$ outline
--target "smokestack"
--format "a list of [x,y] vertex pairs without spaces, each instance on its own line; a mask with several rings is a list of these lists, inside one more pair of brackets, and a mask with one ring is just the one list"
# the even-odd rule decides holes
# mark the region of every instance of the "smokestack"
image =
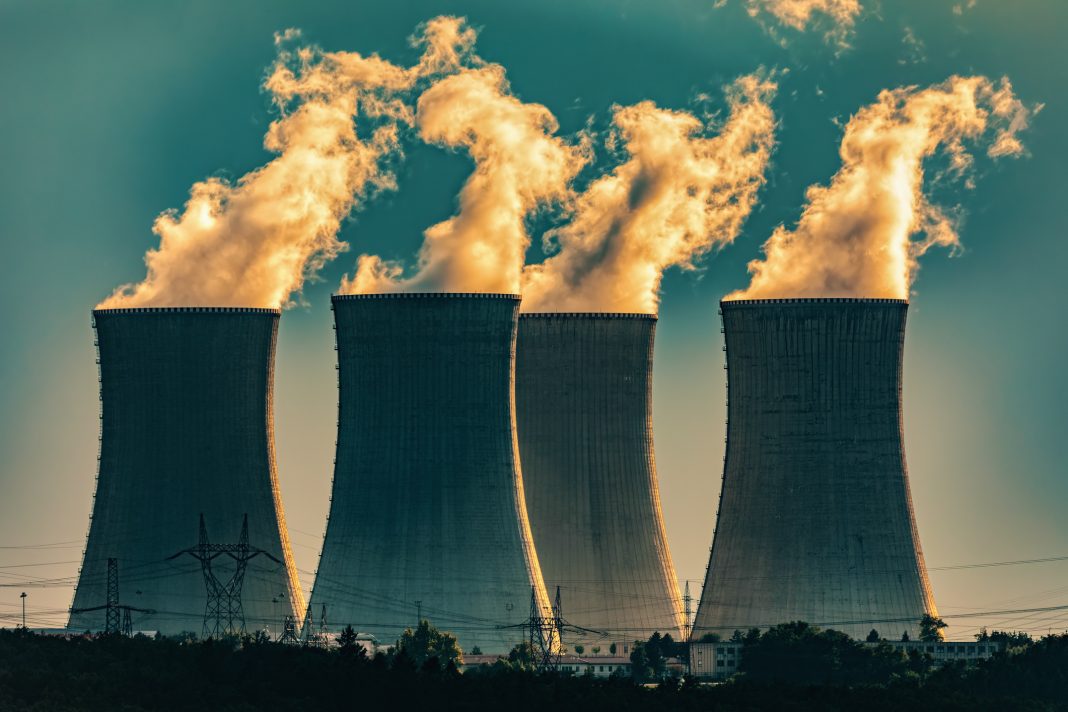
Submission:
[[[242,600],[248,630],[280,626],[285,616],[303,612],[304,605],[285,527],[274,456],[272,399],[275,343],[280,312],[275,309],[190,307],[101,309],[93,312],[100,374],[101,421],[99,467],[92,519],[73,609],[93,607],[107,600],[107,558],[119,560],[122,603],[156,611],[137,625],[166,634],[201,631],[207,595],[200,564],[190,558],[166,562],[166,558],[197,543],[199,515],[203,515],[212,543],[238,543],[244,515],[248,515],[249,545],[266,551],[284,564],[260,557],[247,564]],[[104,630],[104,611],[71,614],[70,630]],[[233,562],[222,556],[211,563],[218,577],[226,581],[234,570]]]
[[873,627],[888,638],[918,634],[918,622],[925,613],[937,615],[921,551],[908,484],[902,433],[902,367],[907,301],[892,299],[815,298],[723,301],[721,305],[729,381],[727,443],[720,503],[709,566],[692,637],[801,620],[863,638]]
[[390,644],[415,623],[419,612],[441,629],[455,633],[465,651],[477,645],[487,654],[508,652],[525,634],[517,626],[528,619],[532,586],[545,617],[551,614],[528,524],[517,450],[513,393],[518,295],[475,293],[392,293],[333,296],[339,368],[339,427],[330,517],[312,597],[314,610],[325,604],[332,625],[348,625]]
[[527,507],[547,588],[561,587],[565,619],[573,625],[605,632],[619,640],[645,639],[656,631],[680,638],[683,634],[680,598],[663,525],[654,457],[652,431],[652,366],[656,315],[608,313],[539,313],[520,316],[516,372],[516,412]]

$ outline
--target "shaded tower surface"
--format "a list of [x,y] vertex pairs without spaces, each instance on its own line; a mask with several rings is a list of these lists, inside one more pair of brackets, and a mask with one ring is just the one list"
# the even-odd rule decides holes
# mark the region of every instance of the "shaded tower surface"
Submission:
[[477,645],[487,654],[506,652],[525,637],[522,629],[504,627],[522,624],[530,615],[532,586],[542,611],[548,616],[548,603],[527,521],[515,434],[514,367],[518,296],[490,294],[374,294],[333,296],[339,369],[339,426],[331,510],[312,596],[314,612],[325,605],[332,630],[348,624],[391,645],[406,628],[415,624],[419,612],[440,629],[454,632],[465,651]]
[[[607,633],[612,640],[644,639],[657,631],[679,638],[684,632],[678,587],[663,525],[653,447],[652,408],[652,367],[656,316],[645,314],[560,313],[531,313],[520,316],[516,368],[517,421],[528,513],[548,591],[560,586],[564,619],[577,626]],[[565,643],[583,636],[565,632]]]
[[[199,562],[187,556],[167,562],[167,557],[198,543],[199,514],[203,513],[211,542],[237,544],[244,515],[248,514],[249,544],[271,553],[282,565],[260,556],[248,564],[242,598],[247,629],[279,629],[285,616],[304,609],[286,531],[275,466],[272,398],[274,357],[279,311],[270,309],[216,308],[101,309],[93,312],[100,366],[101,436],[98,477],[91,524],[73,608],[95,607],[106,602],[108,557],[118,558],[120,603],[158,611],[154,614],[135,614],[134,628],[174,635],[184,631],[201,632],[207,595]],[[69,628],[76,631],[104,629],[105,611],[71,614]],[[225,556],[212,562],[219,579],[228,580],[234,563]]]
[[902,427],[902,373],[907,301],[884,299],[776,299],[721,302],[728,370],[728,418],[726,454],[718,518],[705,584],[694,625],[693,637],[800,620],[863,638],[873,627],[886,637],[918,634],[918,622],[926,612],[937,616],[917,534],[906,469]]

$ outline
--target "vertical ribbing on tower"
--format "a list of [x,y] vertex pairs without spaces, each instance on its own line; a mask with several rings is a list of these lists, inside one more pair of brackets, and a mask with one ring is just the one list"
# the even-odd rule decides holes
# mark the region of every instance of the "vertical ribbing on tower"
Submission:
[[546,586],[560,586],[568,598],[568,621],[575,626],[607,633],[613,641],[624,642],[647,638],[656,631],[681,638],[684,624],[681,600],[663,523],[653,444],[652,409],[652,369],[656,315],[645,314],[591,313],[526,313],[519,320],[516,388],[517,422],[528,511]]
[[513,294],[422,294],[341,295],[333,297],[339,368],[339,423],[330,516],[312,595],[314,605],[328,604],[336,627],[348,626],[393,642],[409,625],[420,600],[422,615],[440,629],[454,632],[463,648],[479,647],[487,653],[505,653],[522,640],[520,627],[533,587],[536,604],[548,618],[551,613],[527,519],[515,432],[514,389],[515,337],[519,298]]
[[903,354],[907,301],[886,299],[779,299],[722,302],[728,374],[728,428],[721,497],[710,559],[692,637],[800,620],[862,638],[874,627],[887,637],[918,633],[918,622],[925,613],[937,615],[926,573],[910,495],[903,440],[902,405]]

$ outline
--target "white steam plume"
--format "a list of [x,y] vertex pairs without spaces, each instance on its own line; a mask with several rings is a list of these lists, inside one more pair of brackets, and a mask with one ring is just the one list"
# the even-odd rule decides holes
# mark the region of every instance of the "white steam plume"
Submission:
[[775,118],[768,103],[776,85],[754,74],[738,79],[728,91],[730,114],[717,135],[706,136],[707,128],[695,115],[658,108],[650,102],[615,108],[610,143],[620,143],[630,157],[609,174],[594,181],[574,202],[573,220],[546,236],[546,250],[560,250],[541,264],[524,269],[523,311],[555,311],[656,312],[662,273],[670,267],[694,268],[693,260],[715,247],[728,244],[737,237],[755,202],[774,143]]
[[530,240],[524,225],[526,217],[541,206],[568,199],[570,182],[588,159],[584,146],[574,146],[553,135],[557,128],[556,120],[544,105],[523,103],[510,94],[502,66],[488,65],[463,70],[434,84],[419,97],[416,121],[422,140],[448,147],[467,149],[476,166],[460,192],[458,214],[425,230],[416,274],[404,279],[401,265],[369,255],[360,256],[355,277],[342,281],[341,293],[396,292],[518,292],[524,256]]
[[881,91],[877,102],[862,109],[847,123],[840,149],[841,167],[828,186],[810,186],[801,219],[792,231],[780,225],[764,245],[765,258],[749,263],[752,280],[749,288],[729,295],[727,299],[826,297],[907,298],[918,268],[918,258],[934,245],[957,248],[960,244],[955,222],[947,211],[931,203],[925,193],[924,160],[941,151],[948,159],[948,175],[958,177],[967,172],[973,160],[964,142],[984,145],[990,157],[1017,156],[1025,151],[1017,136],[1040,106],[1028,108],[1017,99],[1007,78],[996,84],[983,76],[965,77],[953,76],[945,82],[922,90],[912,87]]
[[[183,212],[167,211],[157,218],[152,229],[160,237],[160,246],[146,253],[147,277],[143,282],[122,286],[98,306],[102,308],[158,306],[219,306],[284,307],[308,278],[347,246],[336,238],[340,224],[369,194],[394,187],[394,178],[384,162],[399,152],[400,126],[412,122],[412,113],[403,96],[420,78],[455,70],[475,36],[458,18],[440,17],[428,22],[415,42],[426,47],[418,65],[404,69],[378,57],[345,52],[323,53],[312,48],[286,49],[299,33],[290,29],[276,36],[280,54],[265,85],[283,114],[269,126],[263,145],[278,156],[233,182],[214,177],[194,184]],[[356,116],[373,125],[364,135],[356,133]]]

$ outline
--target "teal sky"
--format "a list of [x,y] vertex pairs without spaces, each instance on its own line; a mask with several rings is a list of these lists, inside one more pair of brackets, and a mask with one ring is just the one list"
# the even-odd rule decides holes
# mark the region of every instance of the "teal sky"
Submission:
[[[964,612],[1068,605],[1068,561],[940,571],[942,566],[1068,556],[1068,483],[1064,443],[1068,412],[1068,250],[1063,212],[1068,152],[1068,51],[1061,35],[1068,22],[1064,0],[978,0],[971,9],[953,0],[866,0],[848,51],[838,53],[815,32],[778,31],[785,47],[745,13],[743,0],[648,0],[392,2],[126,2],[60,3],[5,0],[0,7],[0,300],[0,625],[11,625],[27,579],[63,579],[54,586],[28,588],[31,625],[63,625],[89,520],[95,473],[99,406],[89,310],[119,284],[144,278],[143,252],[156,244],[151,222],[162,210],[181,207],[193,182],[212,175],[238,176],[270,159],[261,142],[273,111],[259,84],[275,55],[272,33],[295,26],[323,49],[374,52],[404,64],[416,57],[405,41],[417,24],[441,13],[460,14],[480,30],[479,55],[506,68],[515,95],[550,107],[567,135],[587,124],[605,127],[610,106],[650,99],[667,108],[690,108],[700,92],[722,101],[721,85],[761,67],[778,70],[778,145],[757,207],[736,243],[705,260],[699,273],[669,272],[664,283],[656,354],[655,433],[662,497],[675,567],[697,598],[711,540],[723,455],[725,396],[717,300],[748,283],[745,267],[776,225],[797,220],[807,185],[826,182],[837,168],[841,124],[885,88],[936,83],[953,74],[1008,75],[1023,102],[1046,104],[1022,137],[1030,155],[1017,160],[978,163],[977,187],[939,189],[938,200],[964,207],[962,255],[930,251],[914,288],[906,350],[905,425],[913,499],[937,602],[954,638],[968,637],[979,624],[1042,631],[1068,628],[1068,611],[953,619]],[[340,233],[353,247],[303,290],[303,303],[283,314],[276,375],[277,442],[282,490],[303,585],[310,588],[328,504],[336,409],[329,296],[361,251],[410,259],[426,227],[450,216],[471,161],[441,148],[412,145],[398,171],[399,189],[367,205]],[[908,27],[923,49],[903,42]]]

